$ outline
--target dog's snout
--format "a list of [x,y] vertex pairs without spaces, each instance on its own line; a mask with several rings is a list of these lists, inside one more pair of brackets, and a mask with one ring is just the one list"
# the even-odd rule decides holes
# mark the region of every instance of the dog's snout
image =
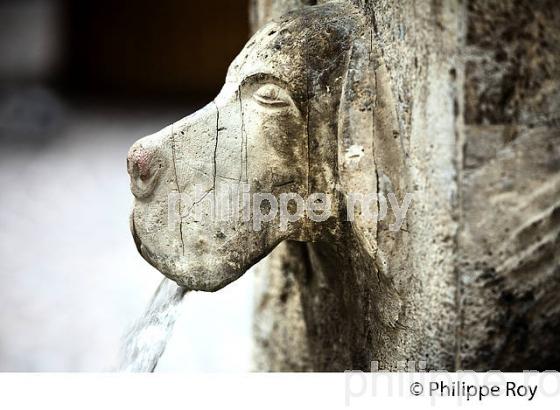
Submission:
[[127,161],[127,167],[129,175],[133,178],[139,178],[142,180],[147,180],[152,172],[150,168],[153,156],[153,150],[144,148],[139,144],[133,145],[128,154]]
[[145,146],[141,143],[137,142],[130,148],[127,158],[127,169],[131,179],[131,189],[133,194],[138,198],[143,198],[149,196],[156,187],[158,174],[162,171],[165,164],[161,155],[159,155],[157,148]]

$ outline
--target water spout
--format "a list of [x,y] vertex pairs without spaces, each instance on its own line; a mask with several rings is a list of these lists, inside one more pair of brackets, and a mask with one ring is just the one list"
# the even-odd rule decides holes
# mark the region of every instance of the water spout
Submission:
[[117,370],[123,372],[153,372],[165,350],[166,346],[179,313],[180,304],[187,291],[185,288],[177,286],[173,281],[166,278],[161,282],[144,314],[125,337],[120,356],[120,363]]

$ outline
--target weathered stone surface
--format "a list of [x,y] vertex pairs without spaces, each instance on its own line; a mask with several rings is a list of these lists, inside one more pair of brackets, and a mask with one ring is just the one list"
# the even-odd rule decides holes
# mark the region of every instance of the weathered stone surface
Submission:
[[468,369],[539,370],[560,369],[560,354],[557,348],[560,332],[560,252],[560,47],[560,7],[553,1],[524,1],[512,2],[473,0],[468,3],[468,25],[465,49],[465,152],[461,194],[463,199],[461,233],[459,237],[458,269],[460,276],[461,295],[460,366]]
[[[340,180],[348,180],[354,190],[373,190],[380,193],[394,192],[400,197],[405,191],[416,194],[404,228],[396,234],[388,229],[389,220],[376,226],[347,230],[347,236],[336,244],[314,243],[308,245],[312,281],[302,287],[303,310],[315,370],[369,369],[372,360],[378,360],[381,368],[395,368],[404,360],[425,360],[430,368],[453,368],[455,359],[456,285],[453,258],[456,223],[453,207],[456,192],[454,163],[456,147],[457,119],[454,111],[459,90],[451,73],[456,72],[458,39],[445,37],[445,33],[455,33],[459,24],[458,6],[414,5],[410,2],[377,2],[373,8],[368,4],[359,4],[370,22],[371,49],[365,59],[373,58],[373,65],[358,68],[358,84],[370,93],[372,104],[369,124],[352,113],[360,111],[342,110],[338,118],[340,128],[372,153],[371,164],[346,177],[342,162],[338,166]],[[347,99],[357,105],[365,101],[350,92]],[[374,241],[360,241],[368,232]],[[438,42],[437,48],[426,46]],[[345,114],[352,116],[347,122]]]
[[[142,255],[170,278],[192,289],[217,290],[234,280],[283,240],[292,240],[276,250],[259,276],[255,322],[256,365],[259,370],[368,370],[375,360],[381,369],[397,369],[406,361],[422,362],[425,369],[490,368],[513,369],[560,367],[553,346],[558,341],[558,195],[560,190],[557,109],[559,105],[558,9],[551,3],[469,1],[423,2],[387,0],[299,2],[295,0],[254,1],[253,26],[263,25],[232,64],[223,91],[208,107],[151,137],[139,141],[130,151],[129,165],[136,202],[132,228]],[[178,230],[168,232],[168,193],[187,193],[195,183],[204,186],[204,195],[216,196],[221,180],[251,183],[250,193],[327,193],[333,197],[332,217],[320,224],[304,217],[281,231],[277,219],[265,222],[260,230],[251,229],[251,221],[178,218]],[[379,198],[394,194],[400,204],[408,192],[414,199],[403,226],[394,230],[394,215],[380,221],[367,219],[361,210],[354,221],[347,220],[346,200],[351,193],[377,193],[374,210],[383,208]],[[193,199],[187,206],[194,206],[205,197]]]
[[313,367],[310,358],[307,336],[307,326],[303,318],[301,295],[302,287],[306,280],[306,274],[310,267],[305,247],[301,242],[287,241],[280,244],[261,264],[261,268],[255,272],[256,281],[255,296],[256,294],[254,330],[254,349],[253,353],[255,370],[278,371],[312,371]]
[[[429,367],[452,369],[459,368],[486,370],[556,369],[560,367],[557,351],[560,300],[558,296],[559,254],[558,201],[560,188],[558,147],[559,129],[559,6],[553,1],[527,2],[484,1],[419,3],[386,1],[370,2],[355,1],[362,9],[371,11],[375,17],[372,23],[387,71],[395,106],[398,136],[405,152],[405,180],[417,195],[407,221],[407,237],[386,261],[401,268],[399,278],[413,277],[410,293],[418,295],[418,303],[405,310],[419,326],[408,326],[404,339],[414,353],[406,358],[425,357]],[[346,347],[340,351],[312,350],[317,368],[335,368],[334,363],[349,352]],[[308,288],[302,288],[303,310],[316,310],[315,317],[306,316],[307,328],[320,327],[320,316],[331,311],[316,302],[305,304]],[[353,289],[352,280],[337,285],[351,298],[359,298],[360,290]],[[382,366],[403,358],[401,344],[397,343]],[[354,312],[355,326],[379,327]],[[378,349],[370,345],[357,347],[366,353]],[[323,333],[327,347],[338,327],[333,333]],[[278,0],[276,6],[294,7],[291,3]],[[308,332],[311,345],[318,336]],[[277,312],[274,320],[281,321],[282,313]],[[383,331],[391,339],[391,331]]]

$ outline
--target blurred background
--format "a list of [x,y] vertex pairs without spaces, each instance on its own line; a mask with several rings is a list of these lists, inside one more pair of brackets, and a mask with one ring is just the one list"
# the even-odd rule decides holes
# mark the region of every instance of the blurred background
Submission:
[[[0,227],[0,371],[101,371],[113,368],[121,338],[141,314],[162,277],[137,254],[127,224],[132,201],[126,169],[126,151],[135,140],[156,131],[203,106],[218,92],[230,61],[240,51],[249,35],[247,1],[216,0],[209,2],[170,0],[125,2],[114,0],[0,0]],[[216,294],[189,293],[182,308],[183,312],[157,371],[243,371],[250,370],[252,294],[252,273]]]

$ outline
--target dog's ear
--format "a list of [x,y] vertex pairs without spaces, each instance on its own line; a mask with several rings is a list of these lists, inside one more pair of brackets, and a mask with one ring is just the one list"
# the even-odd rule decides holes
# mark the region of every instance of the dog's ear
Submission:
[[379,212],[378,201],[371,195],[377,193],[378,183],[376,177],[373,140],[374,128],[375,81],[375,62],[371,57],[371,41],[364,35],[353,41],[348,53],[347,66],[342,86],[338,117],[338,178],[339,188],[344,197],[347,217],[351,220],[353,229],[357,237],[370,255],[375,255],[377,250],[377,218],[371,219],[360,205],[370,204],[369,210],[374,214]]
[[[350,207],[354,208],[354,217],[350,224],[354,235],[375,266],[378,278],[387,302],[379,308],[380,320],[389,327],[398,326],[398,321],[402,306],[402,301],[392,281],[394,273],[401,270],[405,267],[395,265],[394,261],[403,261],[403,257],[395,258],[400,249],[400,256],[407,249],[402,231],[395,232],[389,228],[395,222],[395,216],[388,207],[387,199],[389,193],[393,193],[400,202],[404,196],[406,184],[405,153],[401,146],[398,118],[390,80],[380,49],[377,45],[373,33],[367,32],[355,41],[349,53],[347,67],[340,100],[338,124],[338,155],[339,187],[346,199],[346,215],[352,215]],[[352,205],[352,197],[361,196],[361,207]],[[365,206],[369,207],[370,214],[363,212]]]
[[[401,144],[396,108],[389,77],[379,48],[371,31],[364,31],[353,43],[348,55],[347,66],[341,93],[338,123],[338,155],[339,187],[345,197],[347,206],[354,208],[352,226],[356,236],[370,255],[381,258],[380,265],[385,265],[386,261],[384,257],[386,244],[381,244],[394,216],[389,212],[386,199],[388,193],[393,192],[400,201],[404,195],[405,185],[404,153]],[[358,205],[354,207],[352,203],[352,196],[357,199],[364,198],[360,203],[364,206],[369,206],[369,215]],[[352,215],[352,209],[346,209],[346,215]]]
[[[372,47],[372,58],[374,62],[375,91],[373,135],[372,143],[377,181],[377,191],[380,198],[388,199],[391,194],[402,205],[408,190],[408,173],[406,165],[406,152],[403,143],[399,120],[397,114],[397,103],[394,95],[390,76],[379,48],[373,42]],[[396,265],[395,261],[406,261],[401,257],[407,248],[406,244],[407,224],[405,218],[401,227],[397,228],[395,210],[391,203],[384,218],[380,219],[377,226],[377,246],[376,263],[378,268],[386,277],[390,277],[397,271],[401,271],[405,267]]]

